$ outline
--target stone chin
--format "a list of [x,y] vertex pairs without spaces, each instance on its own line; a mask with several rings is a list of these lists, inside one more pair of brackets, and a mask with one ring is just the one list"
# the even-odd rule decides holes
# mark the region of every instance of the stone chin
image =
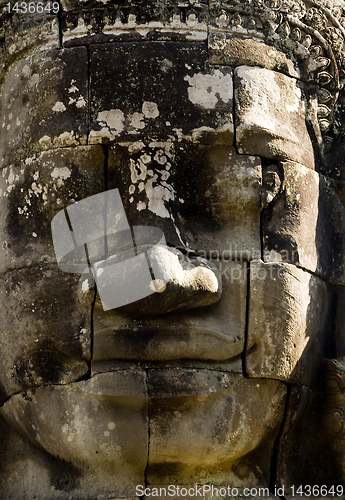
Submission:
[[[149,483],[185,483],[216,478],[222,482],[236,480],[236,470],[242,459],[258,448],[271,454],[274,439],[279,427],[285,402],[286,388],[280,381],[247,380],[240,375],[217,370],[195,369],[158,369],[153,370],[122,370],[97,374],[89,380],[73,383],[66,386],[43,387],[13,396],[3,409],[2,413],[10,424],[33,443],[40,446],[53,456],[68,462],[83,472],[84,479],[91,475],[99,485],[109,484],[116,485],[117,494],[142,481],[145,475]],[[261,470],[258,479],[268,481],[267,470]],[[245,462],[249,468],[253,465],[248,457]],[[48,406],[49,415],[45,410]]]

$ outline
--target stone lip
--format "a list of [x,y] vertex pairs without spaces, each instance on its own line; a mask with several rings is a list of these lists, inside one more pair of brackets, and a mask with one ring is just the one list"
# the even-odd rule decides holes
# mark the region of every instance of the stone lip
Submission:
[[193,369],[180,368],[176,369],[164,369],[150,370],[147,375],[148,377],[149,390],[147,391],[143,388],[142,384],[138,384],[138,378],[144,376],[144,370],[128,370],[110,371],[96,374],[88,380],[75,383],[78,388],[87,393],[118,398],[125,396],[127,398],[139,398],[146,399],[150,397],[166,398],[170,397],[197,396],[201,394],[208,395],[225,390],[238,381],[242,376],[238,374],[219,370],[199,369]]
[[243,338],[239,335],[234,337],[222,332],[206,328],[199,328],[188,326],[179,326],[164,325],[160,326],[141,328],[136,330],[122,328],[118,330],[114,327],[109,327],[95,332],[93,358],[94,362],[125,359],[140,362],[170,361],[183,359],[198,360],[225,361],[240,355],[243,350]]

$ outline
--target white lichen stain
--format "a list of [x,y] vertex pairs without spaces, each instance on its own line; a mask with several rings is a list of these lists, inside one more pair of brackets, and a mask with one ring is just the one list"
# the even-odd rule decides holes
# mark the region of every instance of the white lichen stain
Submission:
[[129,115],[129,124],[130,122],[129,128],[135,129],[129,131],[134,132],[137,130],[141,130],[145,128],[145,124],[143,120],[144,120],[144,115],[141,113],[134,113],[131,115]]
[[80,96],[77,101],[76,103],[76,107],[79,108],[85,107],[86,106],[86,102],[83,96]]
[[111,110],[106,110],[98,113],[97,120],[101,126],[108,128],[111,133],[116,135],[120,133],[124,130],[124,125],[125,117],[123,112],[119,109],[115,109]]
[[51,177],[55,179],[57,179],[57,183],[58,187],[62,186],[64,182],[62,182],[71,176],[71,171],[66,167],[59,168],[55,167],[53,171],[51,173]]
[[165,58],[161,61],[159,61],[160,63],[160,69],[165,73],[173,67],[173,63],[172,61]]
[[53,107],[52,110],[55,112],[63,112],[67,109],[66,108],[63,102],[58,101]]
[[151,119],[155,118],[159,116],[159,112],[158,107],[156,103],[152,102],[145,101],[142,106],[142,111],[143,115],[147,118],[151,118]]
[[76,82],[76,80],[72,79],[71,83],[71,87],[68,90],[69,93],[74,93],[79,91],[79,88],[74,85]]
[[[127,116],[119,109],[104,110],[98,113],[96,123],[102,127],[101,130],[91,130],[89,138],[89,144],[93,144],[101,142],[105,137],[112,141],[125,130],[132,134],[137,134],[146,127],[144,119],[153,119],[160,115],[159,114],[157,104],[147,101],[142,104],[142,112],[135,112]],[[140,144],[139,140],[138,143],[132,143],[135,144]]]
[[147,208],[146,203],[145,203],[141,201],[140,200],[137,204],[137,207],[136,207],[138,211],[141,211]]
[[145,144],[141,141],[138,141],[131,143],[128,148],[128,152],[131,154],[137,153],[142,150],[145,146]]
[[[163,218],[169,218],[170,214],[166,207],[166,202],[174,199],[175,192],[171,185],[167,182],[170,176],[169,170],[172,164],[167,161],[167,157],[171,158],[171,151],[172,143],[167,143],[153,142],[149,144],[150,149],[153,149],[152,153],[145,152],[136,161],[131,157],[129,165],[130,169],[132,186],[130,188],[131,194],[135,193],[136,185],[139,193],[145,191],[148,202],[146,203],[141,201],[137,202],[137,208],[139,211],[147,209],[159,216]],[[157,170],[149,169],[147,166],[153,162],[158,160],[165,165],[165,170]],[[132,203],[134,199],[131,197],[130,202]]]
[[86,142],[84,138],[78,139],[73,130],[69,132],[64,132],[58,136],[53,138],[46,135],[41,138],[38,142],[43,149],[49,149],[62,147],[75,146],[82,144]]
[[200,106],[205,109],[214,109],[219,101],[220,100],[227,104],[231,101],[233,94],[233,87],[232,76],[227,73],[225,74],[217,69],[211,74],[196,73],[192,76],[186,75],[184,80],[189,82],[188,94],[190,101],[194,104]]

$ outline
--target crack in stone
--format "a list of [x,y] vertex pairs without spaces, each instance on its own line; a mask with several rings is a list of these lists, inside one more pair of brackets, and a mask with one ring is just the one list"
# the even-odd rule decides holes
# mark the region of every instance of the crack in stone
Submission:
[[242,369],[243,375],[245,378],[249,378],[248,375],[246,365],[246,359],[248,343],[248,336],[249,320],[250,298],[250,261],[248,261],[247,266],[247,281],[246,286],[247,284],[246,297],[246,303],[245,322],[244,343],[243,347],[242,356]]
[[[285,404],[284,412],[280,427],[273,445],[271,460],[270,465],[270,478],[269,489],[273,494],[277,483],[278,475],[278,467],[280,448],[287,422],[289,405],[290,405],[291,393],[291,384],[287,384],[287,390]],[[283,500],[284,500],[284,497],[278,497]]]
[[[91,74],[90,53],[90,47],[86,45],[87,55],[87,62],[88,66],[87,71],[87,101],[86,122],[86,144],[89,145],[90,124],[91,118],[90,120],[91,108],[90,96],[91,94]],[[106,157],[106,161],[107,163],[107,159]]]
[[150,446],[151,433],[150,424],[150,397],[149,378],[149,374],[148,370],[145,370],[146,376],[146,387],[148,400],[147,413],[147,420],[148,428],[147,426],[148,436],[148,437],[147,460],[144,473],[144,479],[145,489],[148,484],[147,477],[147,473],[149,464]]

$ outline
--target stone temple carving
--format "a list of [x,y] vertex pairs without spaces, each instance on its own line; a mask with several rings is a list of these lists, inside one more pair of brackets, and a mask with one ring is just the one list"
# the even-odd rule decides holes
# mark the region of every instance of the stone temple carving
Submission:
[[[345,5],[339,1],[318,2],[297,0],[167,1],[62,0],[56,13],[51,5],[25,12],[19,4],[0,2],[0,161],[0,298],[1,499],[107,499],[145,497],[154,487],[208,485],[258,489],[251,497],[293,497],[298,487],[308,497],[308,485],[315,486],[311,496],[340,496],[345,479],[344,435],[345,277],[345,146],[344,70]],[[165,235],[152,256],[165,280],[148,296],[117,308],[104,308],[91,271],[77,274],[60,270],[53,245],[51,220],[64,209],[66,214],[76,202],[117,189],[130,227],[156,227]],[[109,262],[125,262],[132,254],[123,239],[112,233],[87,244],[88,257],[98,274],[106,273]],[[82,219],[106,228],[119,214],[106,205]],[[137,245],[136,254],[146,251],[145,242]],[[125,293],[117,281],[113,293]]]

